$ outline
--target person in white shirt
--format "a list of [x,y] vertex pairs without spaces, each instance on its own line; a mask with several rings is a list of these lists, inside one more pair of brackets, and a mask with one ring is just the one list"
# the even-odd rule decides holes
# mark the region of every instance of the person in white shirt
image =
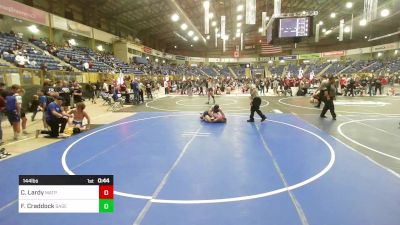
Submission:
[[88,62],[84,62],[83,65],[85,71],[88,71],[89,67],[89,63]]
[[20,54],[18,54],[15,58],[15,63],[20,67],[24,67],[26,59],[25,58],[25,57]]

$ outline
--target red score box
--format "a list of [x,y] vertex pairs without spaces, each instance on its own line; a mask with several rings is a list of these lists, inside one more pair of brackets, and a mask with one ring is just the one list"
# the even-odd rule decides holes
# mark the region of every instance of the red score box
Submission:
[[99,199],[113,199],[113,185],[100,185],[99,188]]

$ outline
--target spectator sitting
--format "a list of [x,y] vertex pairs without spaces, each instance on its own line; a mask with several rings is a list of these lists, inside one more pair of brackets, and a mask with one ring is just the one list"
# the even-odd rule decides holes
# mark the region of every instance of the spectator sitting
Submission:
[[[90,118],[89,116],[84,110],[86,106],[85,105],[83,102],[76,104],[76,109],[74,109],[67,113],[70,115],[73,115],[73,119],[72,123],[75,128],[79,128],[80,131],[86,130],[90,129]],[[83,122],[84,118],[85,119],[87,120],[87,123],[84,127]]]
[[15,62],[18,66],[19,67],[23,68],[25,64],[26,60],[24,56],[20,53],[18,53],[18,54],[15,58]]

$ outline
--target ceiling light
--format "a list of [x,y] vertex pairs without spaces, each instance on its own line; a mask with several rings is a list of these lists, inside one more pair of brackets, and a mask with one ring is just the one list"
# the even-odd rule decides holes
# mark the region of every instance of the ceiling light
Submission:
[[364,36],[364,39],[368,39],[368,36]]
[[174,48],[176,49],[177,47],[175,44]]
[[259,43],[262,43],[262,40],[259,40]]
[[194,41],[198,41],[199,38],[196,36],[193,38]]
[[238,5],[237,8],[238,13],[239,12],[243,11],[244,7],[243,5]]
[[319,24],[321,26],[324,24],[323,21],[319,21],[318,25]]
[[179,20],[179,18],[180,18],[178,14],[174,13],[176,14],[174,14],[171,16],[171,20],[175,22]]
[[306,11],[303,11],[302,14],[305,15],[306,13]]
[[206,38],[208,41],[210,39],[210,35],[207,35]]
[[263,32],[263,28],[261,26],[258,30],[259,33],[262,33]]
[[193,47],[193,44],[189,45],[192,47]]
[[380,57],[382,56],[382,53],[380,51],[377,56]]
[[214,27],[218,24],[217,23],[216,21],[212,21],[211,25]]
[[266,18],[266,22],[267,21],[271,18],[267,16]]
[[188,33],[189,36],[191,37],[194,33],[194,32],[190,30]]
[[280,60],[280,63],[285,63],[285,60]]
[[325,27],[324,29],[323,27],[322,32],[325,33],[326,31]]
[[208,1],[204,1],[203,4],[204,8],[209,8],[210,4],[210,2]]
[[102,51],[104,51],[104,49],[102,45],[98,45],[97,48],[97,50]]
[[336,13],[332,12],[330,15],[331,18],[335,18],[336,17]]
[[39,29],[35,26],[37,25],[30,25],[32,26],[28,26],[28,30],[33,33],[38,33],[39,31]]
[[238,33],[240,32],[236,33],[236,37],[239,38],[240,37],[240,33]]
[[71,39],[68,41],[70,45],[75,46],[77,45],[76,41],[73,39]]
[[333,30],[328,30],[324,33],[327,35],[331,33],[332,31]]
[[349,26],[346,26],[344,29],[345,34],[346,33],[349,33],[351,30]]
[[215,16],[214,15],[213,13],[209,13],[209,19],[211,19]]
[[367,24],[367,20],[365,19],[361,19],[359,23],[360,26],[366,26]]
[[398,50],[395,50],[394,53],[396,56],[398,54]]
[[242,23],[238,22],[240,23],[237,23],[237,27],[240,28],[241,27]]
[[184,23],[180,26],[182,30],[186,30],[188,26],[186,25],[188,24]]
[[237,33],[241,33],[241,29],[239,27],[236,32]]
[[269,60],[268,63],[271,64],[274,62],[271,60]]
[[241,15],[237,15],[237,19],[238,21],[242,20],[243,16]]
[[220,34],[218,32],[217,35],[218,39],[220,36]]
[[391,12],[387,9],[383,9],[380,13],[381,17],[387,17],[390,13]]
[[345,6],[347,6],[345,7],[349,9],[353,7],[353,3],[351,2],[347,2]]

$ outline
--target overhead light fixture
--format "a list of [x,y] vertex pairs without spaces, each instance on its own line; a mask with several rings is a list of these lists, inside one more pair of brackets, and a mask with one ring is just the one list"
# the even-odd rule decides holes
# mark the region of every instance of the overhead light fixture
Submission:
[[319,21],[318,25],[319,24],[321,26],[324,24],[323,21]]
[[237,23],[237,28],[240,28],[242,24],[243,23],[238,22],[240,23]]
[[191,36],[189,37],[193,36],[194,32],[190,30],[188,33],[188,36]]
[[28,26],[28,30],[33,33],[38,33],[39,31],[39,29],[35,26],[37,25],[30,25],[32,26]]
[[259,40],[259,43],[262,43],[262,40]]
[[360,26],[366,26],[367,24],[367,20],[365,19],[361,19],[359,23]]
[[305,15],[306,13],[306,11],[303,11],[302,14]]
[[364,39],[368,39],[368,36],[364,36]]
[[382,55],[382,53],[380,52],[376,55],[379,57],[383,56]]
[[326,31],[325,27],[324,29],[323,27],[322,32],[325,33]]
[[237,21],[241,21],[243,18],[243,16],[241,15],[237,15],[237,19],[236,17]]
[[177,46],[175,44],[174,48],[177,49]]
[[334,12],[333,11],[330,15],[331,18],[335,18],[336,17],[336,13]]
[[213,13],[209,13],[209,14],[208,18],[211,19],[215,16],[214,15]]
[[184,23],[180,26],[182,30],[186,30],[188,27],[186,23]]
[[239,27],[236,31],[236,33],[241,33],[241,29]]
[[208,41],[210,39],[210,35],[207,35],[206,38]]
[[180,19],[179,15],[175,13],[175,15],[174,13],[171,17],[171,20],[175,22],[179,20]]
[[324,33],[327,35],[331,33],[332,31],[333,30],[328,30]]
[[199,38],[196,36],[193,38],[194,41],[198,41]]
[[397,55],[398,54],[398,50],[395,50],[394,53],[394,55]]
[[76,41],[74,39],[70,39],[68,42],[70,45],[75,46],[77,45]]
[[387,17],[390,13],[391,12],[387,9],[383,9],[383,11],[382,9],[380,13],[381,17]]
[[259,33],[262,33],[263,32],[263,28],[261,26],[258,30]]
[[193,47],[193,44],[189,45],[192,47]]
[[285,63],[285,60],[280,60],[280,63]]
[[210,4],[210,2],[209,1],[205,1],[204,0],[203,5],[205,8],[209,8]]
[[351,2],[347,2],[345,6],[347,7],[345,8],[351,9],[353,7],[353,3]]
[[241,36],[240,32],[237,32],[236,35],[237,39],[238,38]]
[[268,63],[271,64],[274,62],[271,60],[269,60]]
[[220,37],[220,33],[217,33],[217,35],[215,35],[219,38]]
[[104,51],[104,49],[102,45],[98,45],[97,48],[97,50],[102,51]]
[[167,61],[163,60],[162,59],[162,63],[165,63]]
[[212,21],[211,25],[214,27],[218,24],[217,23],[216,21]]
[[244,7],[242,4],[240,5],[238,5],[237,8],[237,12],[239,12],[243,11]]
[[346,26],[344,29],[345,34],[346,33],[349,33],[351,30],[349,26]]
[[224,40],[227,40],[225,41],[229,40],[229,35],[225,35]]

